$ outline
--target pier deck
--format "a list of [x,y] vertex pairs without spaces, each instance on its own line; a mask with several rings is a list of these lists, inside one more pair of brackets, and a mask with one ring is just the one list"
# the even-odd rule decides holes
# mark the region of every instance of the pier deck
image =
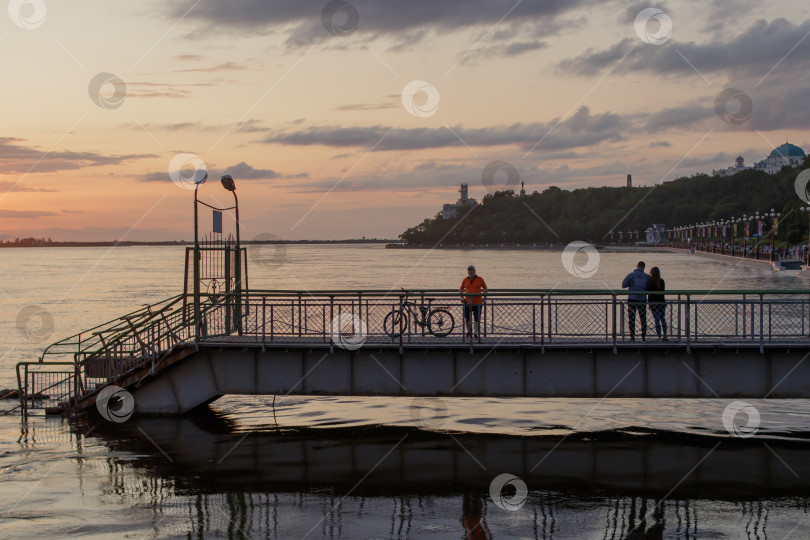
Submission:
[[810,309],[810,290],[780,291],[667,291],[667,342],[657,340],[652,316],[647,309],[645,342],[638,327],[632,342],[628,326],[627,292],[596,290],[509,290],[487,294],[479,326],[468,336],[459,293],[442,290],[393,294],[387,291],[241,291],[237,294],[203,295],[198,320],[191,295],[179,295],[48,346],[39,362],[21,362],[17,368],[22,411],[40,408],[61,412],[77,412],[94,404],[99,390],[109,384],[124,388],[134,396],[136,413],[181,414],[226,394],[320,394],[353,395],[591,397],[810,398]]

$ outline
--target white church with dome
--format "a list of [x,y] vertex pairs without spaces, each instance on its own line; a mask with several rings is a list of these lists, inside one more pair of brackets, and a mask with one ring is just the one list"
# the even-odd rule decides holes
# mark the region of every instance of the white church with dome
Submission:
[[741,171],[750,169],[761,170],[769,174],[773,174],[779,172],[784,166],[788,166],[792,167],[801,166],[806,155],[805,151],[800,147],[787,142],[773,149],[767,158],[759,161],[752,167],[746,167],[742,156],[737,157],[734,165],[725,169],[713,170],[712,175],[729,176]]

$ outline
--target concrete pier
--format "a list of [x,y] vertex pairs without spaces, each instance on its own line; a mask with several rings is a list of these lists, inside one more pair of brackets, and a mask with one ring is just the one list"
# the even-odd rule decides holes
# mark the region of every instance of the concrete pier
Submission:
[[623,347],[614,352],[611,348],[562,348],[558,349],[500,348],[479,349],[472,352],[467,348],[428,349],[408,348],[401,353],[395,348],[365,348],[357,351],[323,348],[296,349],[203,348],[178,361],[157,367],[154,375],[134,376],[127,388],[135,397],[135,412],[139,414],[182,414],[227,394],[420,396],[676,398],[810,398],[810,362],[805,362],[807,352],[785,348],[767,348],[762,354],[758,348],[694,348],[689,352],[680,347],[635,348]]

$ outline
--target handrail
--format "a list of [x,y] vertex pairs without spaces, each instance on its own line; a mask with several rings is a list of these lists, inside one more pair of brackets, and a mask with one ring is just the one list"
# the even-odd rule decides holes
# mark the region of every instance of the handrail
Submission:
[[[131,317],[143,312],[145,312],[149,309],[164,303],[171,302],[159,311],[163,311],[183,298],[184,294],[179,294],[151,305],[131,312],[121,317],[102,323],[53,343],[47,346],[43,351],[40,362],[46,354],[53,354],[48,351],[53,347],[64,345],[77,345],[82,342],[81,335],[90,335],[97,330],[115,323],[120,323],[120,321],[126,317]],[[74,339],[78,339],[74,344],[69,341]]]
[[[425,295],[446,296],[506,296],[535,295],[541,294],[554,296],[565,295],[613,295],[646,294],[646,291],[628,291],[620,288],[614,289],[568,289],[554,288],[552,289],[499,289],[490,291],[486,293],[459,293],[457,289],[408,289],[407,294],[417,296]],[[254,289],[241,291],[241,296],[271,295],[280,296],[364,296],[373,295],[397,297],[405,295],[402,291],[376,289],[360,290],[315,290]],[[672,294],[712,295],[769,294],[785,295],[810,294],[810,289],[782,289],[778,290],[758,289],[719,289],[715,290],[687,289],[671,289],[663,292],[667,295]],[[201,292],[201,297],[210,296],[221,297],[225,294],[212,295]]]

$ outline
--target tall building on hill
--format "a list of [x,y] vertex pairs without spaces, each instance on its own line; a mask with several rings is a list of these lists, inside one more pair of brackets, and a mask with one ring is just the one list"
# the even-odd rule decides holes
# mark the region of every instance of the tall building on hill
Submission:
[[460,198],[453,204],[444,204],[442,210],[442,218],[446,220],[456,218],[458,215],[458,209],[467,206],[475,206],[478,202],[474,199],[468,197],[468,183],[461,183],[459,188]]
[[626,181],[626,187],[632,187],[632,178],[631,174],[627,174]]
[[783,166],[797,166],[801,165],[806,155],[805,151],[801,148],[788,142],[786,142],[773,150],[765,161],[765,172],[772,174],[780,171]]

